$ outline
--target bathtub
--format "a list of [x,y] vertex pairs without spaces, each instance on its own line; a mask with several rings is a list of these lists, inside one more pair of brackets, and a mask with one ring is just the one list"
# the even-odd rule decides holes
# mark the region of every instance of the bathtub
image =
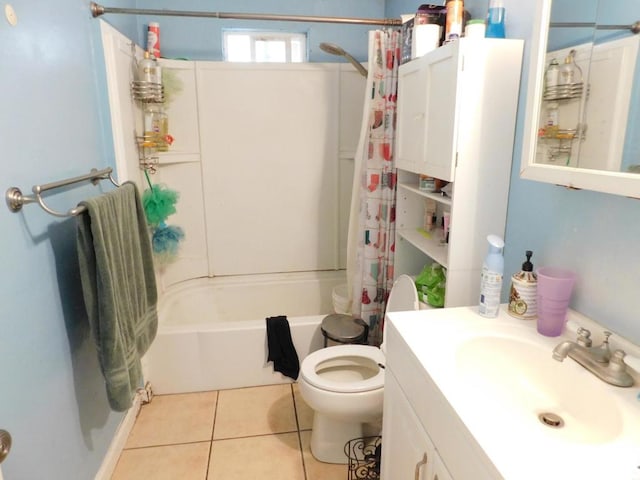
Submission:
[[164,394],[226,389],[291,382],[291,379],[273,371],[273,364],[266,361],[267,354],[265,317],[286,315],[290,324],[293,341],[300,360],[310,353],[322,347],[323,339],[320,329],[321,320],[332,311],[332,288],[345,281],[343,271],[334,271],[205,278],[190,280],[173,286],[161,295],[159,306],[159,327],[157,337],[143,359],[143,367],[146,380],[150,382],[155,393]]

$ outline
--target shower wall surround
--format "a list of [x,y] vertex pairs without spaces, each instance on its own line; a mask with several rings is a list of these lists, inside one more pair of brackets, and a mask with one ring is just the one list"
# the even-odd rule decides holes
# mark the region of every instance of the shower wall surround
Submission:
[[[345,266],[346,225],[353,174],[353,164],[364,100],[364,80],[349,64],[240,64],[220,62],[160,60],[164,71],[180,82],[181,90],[167,106],[171,134],[176,139],[169,152],[159,154],[160,162],[153,182],[164,183],[182,194],[177,214],[169,220],[185,229],[186,237],[178,261],[167,267],[162,276],[164,286],[183,280],[205,276],[238,275],[341,269]],[[131,129],[140,129],[140,111],[131,101],[128,87],[131,77],[132,54],[128,39],[102,21],[118,170],[145,187],[137,163]]]

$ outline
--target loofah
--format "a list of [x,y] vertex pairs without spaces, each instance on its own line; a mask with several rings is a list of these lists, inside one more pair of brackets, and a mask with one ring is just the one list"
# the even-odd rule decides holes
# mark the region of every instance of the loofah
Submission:
[[153,226],[158,225],[166,220],[172,214],[176,213],[175,205],[179,198],[179,193],[170,189],[163,185],[156,185],[151,188],[144,191],[142,198],[143,206],[148,223]]
[[179,249],[179,244],[185,237],[184,231],[180,227],[167,225],[162,223],[153,231],[152,238],[152,247],[154,255],[157,261],[162,265],[172,262],[176,259]]

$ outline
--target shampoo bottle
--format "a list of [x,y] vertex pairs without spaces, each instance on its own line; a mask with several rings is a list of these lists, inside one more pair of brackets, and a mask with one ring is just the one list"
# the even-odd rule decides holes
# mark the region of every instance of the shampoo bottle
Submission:
[[479,314],[485,317],[497,317],[499,311],[504,265],[504,259],[502,253],[504,245],[503,239],[495,235],[489,235],[487,238],[489,245],[488,253],[484,260],[481,275]]
[[509,305],[508,310],[509,314],[515,317],[525,319],[535,319],[537,316],[537,277],[533,270],[533,265],[530,260],[532,255],[532,251],[526,251],[526,260],[522,265],[522,270],[512,275]]
[[485,36],[487,38],[505,38],[505,11],[504,0],[490,0],[487,18],[487,22]]

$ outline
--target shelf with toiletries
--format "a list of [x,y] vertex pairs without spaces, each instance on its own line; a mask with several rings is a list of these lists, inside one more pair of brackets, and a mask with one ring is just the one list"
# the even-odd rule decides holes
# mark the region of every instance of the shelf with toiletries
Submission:
[[[434,261],[447,268],[448,264],[448,248],[444,222],[445,215],[447,219],[447,230],[450,219],[451,198],[441,191],[439,187],[434,192],[422,190],[419,183],[424,181],[424,176],[410,172],[398,170],[397,221],[397,235]],[[429,177],[430,181],[436,180],[437,184],[447,183]]]
[[406,183],[399,180],[398,185],[397,184],[399,190],[405,190],[426,198],[431,199],[441,204],[451,206],[451,198],[444,193],[440,191],[432,192],[427,192],[420,189],[419,184],[419,180],[413,181],[409,179]]
[[[399,74],[398,113],[396,156],[398,176],[396,228],[395,274],[419,275],[425,265],[438,263],[446,269],[445,307],[477,304],[480,272],[486,251],[486,238],[488,234],[504,235],[523,45],[521,40],[485,39],[470,41],[464,38],[443,46],[401,66]],[[439,185],[430,192],[429,178],[436,179]],[[444,196],[439,190],[444,186],[449,191]]]

